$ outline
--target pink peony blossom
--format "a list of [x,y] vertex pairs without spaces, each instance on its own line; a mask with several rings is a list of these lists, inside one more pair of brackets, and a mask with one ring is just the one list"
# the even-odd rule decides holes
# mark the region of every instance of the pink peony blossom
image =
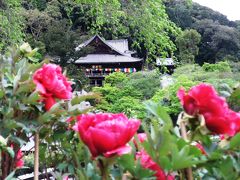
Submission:
[[207,84],[201,83],[200,85],[194,86],[186,93],[184,89],[180,89],[177,94],[186,113],[193,116],[200,114],[204,116],[207,128],[211,131],[216,134],[227,134],[230,136],[232,136],[238,131],[240,122],[240,117],[239,113],[237,113],[229,109],[228,105],[226,102],[225,98],[219,96],[213,87],[213,86]]
[[[152,159],[147,153],[144,149],[142,149],[136,153],[136,159],[139,159],[142,166],[144,168],[151,170],[155,172],[154,176],[158,179],[156,180],[174,180],[174,176],[168,175],[166,175],[163,169],[156,163],[152,160]],[[145,141],[147,141],[147,137],[146,133],[140,133],[137,135],[140,142],[143,143]],[[137,144],[135,138],[133,141],[136,147],[137,147]]]
[[103,155],[106,157],[111,157],[115,155],[120,155],[128,153],[131,151],[131,147],[126,144],[132,139],[132,138],[138,129],[140,125],[140,121],[135,119],[129,119],[123,114],[118,114],[102,113],[100,114],[84,114],[77,117],[77,121],[73,129],[79,133],[82,140],[88,147],[93,157],[100,156],[98,155]]
[[141,164],[143,168],[151,170],[155,172],[154,176],[155,176],[157,180],[174,180],[174,176],[168,175],[166,175],[164,171],[158,164],[154,162],[148,154],[143,150],[142,150],[136,153],[136,159],[139,159]]
[[62,74],[62,70],[60,66],[53,64],[44,64],[42,68],[38,69],[34,74],[33,77],[33,81],[36,85],[36,88],[40,93],[43,98],[43,102],[45,103],[45,109],[48,110],[55,104],[55,98],[60,99],[69,99],[72,97],[72,93],[71,82],[67,81],[67,78]]

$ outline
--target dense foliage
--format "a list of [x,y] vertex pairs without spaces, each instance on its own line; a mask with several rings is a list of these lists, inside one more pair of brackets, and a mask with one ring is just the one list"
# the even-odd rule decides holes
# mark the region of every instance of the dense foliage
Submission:
[[[13,179],[26,168],[34,166],[36,176],[39,170],[45,172],[50,166],[53,170],[51,175],[56,179],[65,179],[69,178],[105,180],[112,179],[164,179],[168,180],[179,179],[237,179],[240,174],[239,162],[240,134],[240,94],[240,66],[238,62],[240,45],[239,23],[229,21],[225,16],[187,0],[144,0],[140,1],[130,0],[75,0],[71,1],[59,0],[0,0],[0,39],[0,77],[0,179]],[[160,56],[164,57],[172,56],[174,51],[179,50],[175,54],[179,61],[172,75],[161,74],[158,69],[125,74],[117,72],[106,76],[103,87],[93,87],[91,93],[83,94],[78,93],[88,82],[83,69],[66,63],[86,54],[88,49],[76,53],[74,48],[92,35],[97,33],[107,39],[128,38],[132,49],[149,62]],[[21,150],[25,144],[35,139],[34,156]],[[28,43],[8,49],[6,45],[12,45],[25,39],[38,48],[40,53],[30,47]],[[49,59],[44,59],[41,55],[51,57],[65,68],[50,63]],[[198,62],[201,66],[193,62]]]
[[235,88],[239,81],[239,73],[232,73],[230,66],[227,62],[218,62],[220,63],[213,64],[205,63],[202,67],[196,64],[187,64],[176,68],[173,74],[174,83],[170,85],[165,88],[159,89],[152,98],[153,101],[161,103],[165,110],[173,116],[177,114],[181,111],[181,106],[178,99],[175,95],[180,87],[184,87],[187,90],[192,86],[197,84],[201,82],[211,83],[218,91],[221,95],[227,98],[231,95],[233,89]]
[[199,44],[201,40],[201,36],[196,30],[190,29],[191,30],[186,30],[182,32],[183,33],[179,35],[176,40],[176,44],[178,48],[179,52],[178,60],[179,58],[179,60],[182,64],[187,63],[194,63],[195,59],[195,56],[197,56],[199,52],[198,44]]
[[159,74],[155,71],[151,71],[149,72],[139,72],[131,74],[127,76],[125,74],[117,72],[110,75],[106,77],[106,82],[103,87],[94,87],[92,92],[99,93],[102,97],[102,99],[97,106],[98,109],[102,111],[118,113],[123,112],[128,115],[132,117],[136,117],[141,119],[145,117],[146,115],[144,111],[144,105],[141,103],[144,101],[151,98],[160,87],[160,81]]
[[23,22],[23,18],[20,13],[22,12],[21,3],[21,1],[19,0],[10,0],[8,1],[1,1],[0,4],[0,40],[1,38],[0,47],[0,53],[5,50],[6,50],[7,45],[11,45],[16,44],[22,41],[24,37],[23,28],[24,27]]
[[172,0],[170,1],[165,1],[166,9],[170,19],[183,29],[194,29],[198,31],[201,35],[201,41],[199,45],[199,53],[196,59],[196,62],[202,64],[205,62],[213,63],[222,60],[226,58],[233,61],[237,61],[239,59],[240,41],[240,34],[237,21],[234,22],[227,19],[227,17],[222,14],[211,9],[200,5],[194,2],[190,4],[183,0]]
[[[107,39],[120,39],[124,38],[128,39],[133,50],[137,51],[139,56],[151,60],[157,56],[170,56],[176,49],[173,39],[180,31],[173,22],[170,21],[165,11],[165,6],[161,0],[127,1],[114,0],[100,1],[89,1],[75,0],[70,2],[62,0],[53,0],[49,1],[43,0],[38,1],[34,0],[14,1],[3,1],[5,9],[3,9],[1,25],[3,32],[1,32],[4,39],[1,46],[10,45],[22,39],[25,34],[25,40],[35,47],[39,47],[41,53],[50,55],[57,60],[60,58],[62,65],[71,58],[73,59],[79,57],[79,54],[76,54],[74,48],[92,35],[98,34]],[[16,16],[7,16],[10,10],[19,15]]]

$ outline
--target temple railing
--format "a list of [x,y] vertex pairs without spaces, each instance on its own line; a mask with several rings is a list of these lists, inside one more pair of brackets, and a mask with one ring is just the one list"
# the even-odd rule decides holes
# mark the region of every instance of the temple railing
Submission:
[[104,77],[110,74],[111,73],[88,73],[84,75],[86,75],[86,77]]

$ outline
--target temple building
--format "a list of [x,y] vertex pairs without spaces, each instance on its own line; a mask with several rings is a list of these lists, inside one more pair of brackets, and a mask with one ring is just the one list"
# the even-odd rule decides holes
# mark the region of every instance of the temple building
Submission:
[[119,72],[130,73],[142,70],[142,63],[143,63],[142,59],[137,58],[131,56],[135,53],[129,50],[128,43],[127,39],[117,40],[106,40],[99,36],[100,35],[96,35],[92,37],[92,38],[76,47],[75,51],[80,51],[85,48],[89,49],[89,53],[85,56],[81,57],[75,61],[74,60],[75,65],[79,66],[84,67],[86,75],[90,80],[90,85],[95,86],[101,86],[103,83],[105,76],[106,76],[113,72]]
[[156,60],[156,64],[159,69],[161,73],[166,74],[164,73],[171,74],[175,71],[174,70],[176,65],[173,59],[174,58],[157,58]]

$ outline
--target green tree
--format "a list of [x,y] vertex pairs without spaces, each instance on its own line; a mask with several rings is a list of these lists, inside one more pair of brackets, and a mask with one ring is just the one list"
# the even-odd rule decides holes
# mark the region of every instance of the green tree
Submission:
[[24,37],[23,29],[24,25],[23,23],[23,19],[21,15],[22,10],[21,7],[21,1],[19,0],[2,0],[0,4],[1,8],[0,9],[0,40],[1,38],[0,47],[0,52],[4,50],[7,46],[16,44],[22,41]]
[[40,38],[43,32],[47,30],[53,20],[53,18],[49,16],[47,12],[43,12],[38,10],[38,9],[32,9],[25,11],[24,15],[26,20],[25,22],[26,24],[26,29],[27,33],[31,34],[31,35],[35,41],[38,41]]
[[239,29],[237,21],[232,21],[228,20],[226,16],[209,8],[193,2],[190,6],[185,0],[165,0],[166,10],[168,14],[170,19],[183,29],[195,29],[200,33],[202,37],[201,41],[199,45],[199,53],[195,60],[200,64],[202,64],[205,62],[214,63],[217,61],[228,58],[234,61],[238,60],[240,56],[239,39]]
[[166,13],[164,4],[163,4],[162,0],[150,0],[136,1],[132,0],[128,1],[113,0],[97,1],[87,1],[79,0],[74,6],[72,3],[72,8],[70,8],[70,16],[73,23],[73,29],[80,29],[84,32],[89,32],[90,34],[97,33],[107,39],[124,38],[128,38],[131,46],[137,51],[140,56],[151,60],[158,56],[167,56],[177,49],[176,48],[172,37],[176,36],[181,31],[175,24],[170,21]]
[[166,12],[165,7],[162,0],[149,0],[137,1],[131,0],[129,1],[122,1],[123,9],[127,17],[125,23],[128,28],[128,31],[131,38],[132,43],[132,47],[136,49],[141,56],[147,59],[152,60],[159,56],[169,56],[176,48],[171,38],[177,35],[180,31],[173,22],[170,21]]
[[186,30],[181,33],[183,34],[181,34],[177,37],[176,42],[179,52],[179,58],[182,64],[183,63],[194,63],[195,58],[196,54],[197,56],[199,51],[198,44],[199,44],[201,40],[201,36],[196,30],[190,29],[191,30]]
[[240,35],[239,31],[235,28],[227,26],[222,25],[217,22],[212,21],[214,20],[204,19],[206,20],[197,21],[195,24],[195,28],[202,36],[202,40],[199,47],[200,51],[198,57],[198,62],[202,64],[204,60],[206,62],[207,61],[211,63],[215,63],[217,61],[222,60],[227,56],[233,56],[238,59],[240,56]]

